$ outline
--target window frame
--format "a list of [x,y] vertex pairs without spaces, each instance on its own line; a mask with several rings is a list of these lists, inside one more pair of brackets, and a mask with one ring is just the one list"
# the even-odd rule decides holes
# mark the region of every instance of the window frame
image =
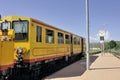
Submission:
[[[25,42],[29,41],[29,21],[27,20],[21,20],[22,21],[26,21],[27,23],[27,39],[25,40],[16,40],[14,39],[15,42]],[[12,29],[14,29],[15,30],[13,26],[14,21],[15,22],[18,22],[20,20],[15,20],[13,21],[12,22]]]
[[[65,33],[65,44],[70,44],[70,35],[66,34]],[[67,38],[66,38],[68,35],[68,39]],[[67,39],[68,41],[67,43]]]
[[[46,39],[46,43],[50,44],[54,44],[55,42],[54,38],[55,39],[55,34],[54,30],[48,29],[46,27],[45,33]],[[52,36],[49,36],[48,35],[47,32],[50,31],[52,32]],[[48,37],[50,38],[49,39],[53,37],[53,38],[50,42],[48,39]]]
[[[58,44],[64,44],[64,33],[58,32],[57,35]],[[62,34],[62,36],[59,36],[59,34]],[[59,41],[60,41],[60,42],[59,43]]]
[[[36,26],[36,42],[42,42],[42,27],[40,26]],[[39,30],[40,32],[38,32]],[[39,33],[39,35],[37,34]]]
[[[1,31],[3,27],[3,23],[8,22],[10,23],[10,30],[11,28],[11,22],[9,21],[5,21],[1,22],[0,30],[1,28]],[[9,29],[8,28],[8,30],[9,30]]]
[[78,45],[82,44],[81,43],[81,39],[82,38],[78,37]]
[[77,45],[77,37],[74,37],[74,45]]

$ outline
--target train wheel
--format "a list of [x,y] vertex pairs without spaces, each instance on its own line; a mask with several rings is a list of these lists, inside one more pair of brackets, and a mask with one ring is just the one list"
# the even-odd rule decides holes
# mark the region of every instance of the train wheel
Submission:
[[31,79],[29,80],[39,80],[40,78],[40,69],[34,69],[36,70],[31,70],[31,74],[30,72],[31,75]]
[[7,70],[3,71],[1,75],[0,76],[0,80],[11,80],[12,74],[12,69],[10,68]]
[[65,61],[68,62],[69,57],[67,56],[65,56]]

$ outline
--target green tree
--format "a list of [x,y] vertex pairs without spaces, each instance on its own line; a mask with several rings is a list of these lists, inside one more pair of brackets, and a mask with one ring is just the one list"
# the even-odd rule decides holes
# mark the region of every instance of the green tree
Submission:
[[117,43],[116,48],[116,49],[120,49],[120,41],[116,41],[116,45]]
[[117,45],[115,41],[113,40],[111,40],[108,44],[109,48],[111,49],[116,47]]
[[105,47],[105,50],[111,49],[109,47],[109,45],[108,43],[110,42],[106,42],[104,43]]

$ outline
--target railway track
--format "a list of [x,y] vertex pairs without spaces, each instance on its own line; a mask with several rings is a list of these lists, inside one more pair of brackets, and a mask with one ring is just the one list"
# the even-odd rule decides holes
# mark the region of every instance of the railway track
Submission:
[[112,53],[114,56],[120,59],[120,53],[119,52],[116,52]]

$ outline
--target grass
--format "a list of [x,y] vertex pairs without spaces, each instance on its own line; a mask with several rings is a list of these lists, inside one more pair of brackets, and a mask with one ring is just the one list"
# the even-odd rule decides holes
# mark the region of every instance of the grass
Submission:
[[92,55],[97,54],[101,52],[100,50],[90,50],[90,55]]
[[[91,55],[97,54],[101,52],[100,50],[90,50],[89,54],[90,52],[90,56]],[[86,55],[86,54],[87,53],[83,54]]]

